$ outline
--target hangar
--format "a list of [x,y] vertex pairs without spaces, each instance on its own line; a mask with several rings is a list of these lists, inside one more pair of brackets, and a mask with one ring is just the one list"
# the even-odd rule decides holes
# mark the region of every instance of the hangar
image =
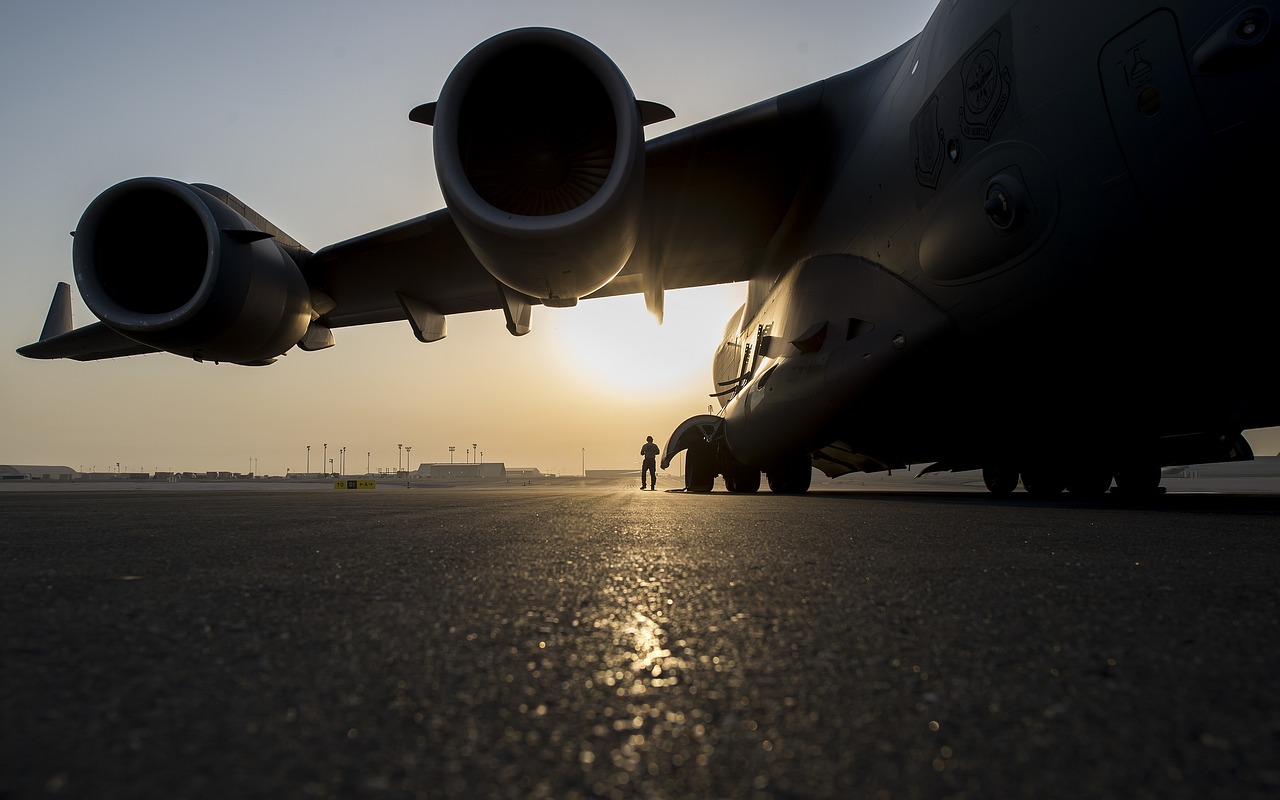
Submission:
[[7,465],[0,465],[0,480],[49,480],[66,481],[75,480],[80,477],[78,472],[66,466]]
[[508,477],[504,462],[473,462],[471,463],[421,463],[411,476],[422,478],[466,478],[489,479],[504,479]]

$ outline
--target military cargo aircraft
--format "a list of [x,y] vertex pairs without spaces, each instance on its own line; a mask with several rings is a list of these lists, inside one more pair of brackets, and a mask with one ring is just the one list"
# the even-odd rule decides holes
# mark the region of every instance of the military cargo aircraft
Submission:
[[1280,107],[1280,0],[1189,0],[1058,3],[1041,0],[943,0],[919,35],[856,69],[648,141],[643,128],[674,113],[660,103],[637,100],[619,68],[595,46],[567,31],[531,28],[503,32],[473,48],[449,75],[435,102],[412,109],[410,120],[433,126],[435,165],[446,208],[311,252],[222,188],[148,176],[109,187],[88,206],[74,231],[74,280],[99,323],[71,328],[68,284],[60,284],[40,340],[19,350],[26,357],[88,360],[163,351],[198,360],[263,366],[289,350],[331,347],[335,328],[405,319],[424,343],[444,338],[448,315],[501,308],[512,334],[527,334],[536,305],[566,306],[595,297],[639,292],[660,318],[666,289],[745,281],[748,300],[726,327],[712,370],[721,410],[677,425],[663,461],[686,449],[687,488],[708,491],[717,475],[736,491],[807,492],[813,466],[830,475],[932,463],[931,470],[981,469],[990,491],[1004,495],[1020,484],[1033,494],[1158,491],[1162,465],[1251,459],[1242,431],[1280,424],[1280,402],[1269,369],[1280,331],[1271,315],[1280,278],[1266,233],[1277,214],[1275,136]]

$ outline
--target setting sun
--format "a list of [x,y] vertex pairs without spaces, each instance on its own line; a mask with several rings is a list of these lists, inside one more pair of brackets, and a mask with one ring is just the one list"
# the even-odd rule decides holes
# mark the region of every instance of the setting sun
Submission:
[[727,320],[743,301],[744,286],[733,284],[667,292],[664,320],[661,326],[645,307],[642,296],[634,295],[588,300],[571,309],[548,309],[541,314],[556,347],[587,388],[629,395],[660,394],[692,389],[710,394],[712,382],[711,363]]

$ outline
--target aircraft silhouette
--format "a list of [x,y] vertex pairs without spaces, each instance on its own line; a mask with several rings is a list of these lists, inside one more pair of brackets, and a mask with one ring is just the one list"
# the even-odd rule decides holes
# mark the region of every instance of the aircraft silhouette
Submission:
[[1107,490],[1158,491],[1161,466],[1252,458],[1242,431],[1280,424],[1280,404],[1269,371],[1278,336],[1271,310],[1279,281],[1266,231],[1276,215],[1277,160],[1273,155],[1280,87],[1276,0],[1055,3],[1037,0],[943,0],[919,35],[860,68],[646,142],[643,126],[673,117],[665,105],[637,100],[617,65],[590,43],[565,31],[533,28],[504,32],[476,46],[451,72],[435,102],[412,109],[410,120],[434,126],[434,157],[447,208],[311,252],[222,188],[151,177],[124,181],[95,198],[76,226],[73,255],[76,283],[99,322],[72,330],[68,284],[60,284],[39,342],[18,349],[25,357],[87,360],[162,351],[207,361],[265,365],[294,346],[313,351],[332,346],[334,328],[406,319],[424,343],[442,338],[450,314],[501,308],[513,335],[529,332],[533,305],[567,306],[585,298],[640,292],[660,318],[666,289],[745,281],[748,301],[729,323],[712,369],[722,413],[695,417],[675,427],[662,463],[686,449],[687,488],[708,491],[719,474],[732,492],[757,491],[763,473],[775,493],[807,492],[813,466],[831,475],[932,463],[930,470],[981,468],[992,492],[1099,494]]

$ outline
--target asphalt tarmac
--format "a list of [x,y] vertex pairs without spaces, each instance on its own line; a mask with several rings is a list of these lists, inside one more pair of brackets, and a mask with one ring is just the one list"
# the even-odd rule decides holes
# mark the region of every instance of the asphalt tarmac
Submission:
[[609,484],[333,490],[0,491],[0,797],[855,798],[1275,797],[1280,791],[1280,557],[1280,495],[1171,494],[1154,501],[1000,499],[966,490],[817,492],[804,497],[675,494]]

